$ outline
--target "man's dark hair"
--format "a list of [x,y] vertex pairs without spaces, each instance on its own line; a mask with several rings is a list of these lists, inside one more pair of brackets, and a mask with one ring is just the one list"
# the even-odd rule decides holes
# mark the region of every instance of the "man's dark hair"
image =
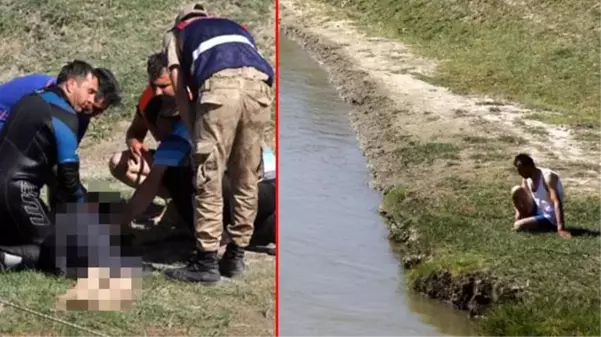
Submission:
[[[169,118],[176,119],[180,118],[179,115],[174,116],[177,110],[177,106],[175,98],[171,96],[165,95],[159,95],[154,97],[149,101],[145,110],[146,119],[151,125],[156,126],[157,124],[157,120],[159,117],[164,118]],[[173,116],[171,117],[164,117],[166,116]]]
[[519,153],[514,159],[514,166],[516,167],[520,166],[525,167],[534,167],[535,165],[533,160],[532,157],[527,154],[523,153]]
[[96,95],[96,99],[103,99],[107,107],[117,106],[121,105],[122,101],[121,92],[118,81],[113,73],[109,69],[105,68],[94,68],[94,74],[98,80],[98,85],[99,89]]
[[148,77],[150,82],[152,82],[159,78],[162,74],[167,65],[165,58],[162,52],[158,52],[153,54],[148,57],[147,64],[147,71]]
[[88,76],[89,74],[94,72],[94,68],[88,63],[84,61],[78,60],[73,60],[62,67],[57,77],[57,85],[64,83],[69,79],[77,79],[78,81]]

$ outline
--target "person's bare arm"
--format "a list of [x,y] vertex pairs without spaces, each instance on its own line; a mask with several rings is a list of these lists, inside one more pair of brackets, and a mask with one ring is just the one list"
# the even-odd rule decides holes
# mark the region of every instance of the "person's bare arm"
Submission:
[[147,126],[145,122],[138,112],[136,112],[135,116],[126,132],[126,143],[129,147],[132,141],[136,140],[140,142],[143,142],[148,132]]
[[186,125],[189,131],[193,130],[193,125],[190,117],[189,104],[189,96],[187,87],[180,73],[180,66],[174,66],[170,72],[171,79],[174,83],[174,90],[176,94],[176,99],[179,113],[182,119]]
[[177,42],[178,37],[173,31],[169,31],[165,36],[163,44],[167,59],[167,65],[170,77],[174,90],[179,114],[190,132],[193,128],[192,121],[191,121],[189,109],[189,92],[184,80],[184,78],[180,64],[180,54]]
[[545,178],[548,188],[549,196],[550,200],[553,204],[555,212],[557,226],[558,232],[565,231],[565,227],[563,207],[563,203],[559,196],[557,187],[558,185],[558,178],[555,174],[551,174]]
[[128,201],[126,209],[121,218],[122,223],[126,224],[132,221],[137,216],[143,213],[158,193],[161,186],[162,180],[168,166],[160,165],[154,165],[152,168],[148,176],[136,190],[130,200]]

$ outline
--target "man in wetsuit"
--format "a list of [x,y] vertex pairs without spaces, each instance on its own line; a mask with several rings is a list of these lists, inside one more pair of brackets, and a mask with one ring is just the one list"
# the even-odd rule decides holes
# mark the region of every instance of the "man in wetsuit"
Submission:
[[[152,166],[145,180],[137,187],[136,191],[128,203],[127,212],[123,217],[122,223],[127,223],[147,207],[163,185],[172,198],[172,202],[186,226],[193,232],[195,231],[193,220],[194,212],[192,200],[194,192],[192,167],[189,162],[189,157],[192,147],[189,135],[178,113],[174,97],[168,96],[156,96],[147,104],[146,117],[151,125],[156,128],[158,137],[162,140],[152,158]],[[270,169],[259,184],[259,192],[258,215],[255,220],[255,230],[251,239],[251,245],[264,246],[275,242],[275,170],[272,161],[267,163]],[[228,178],[223,180],[224,204],[224,215],[223,227],[230,225],[233,217],[231,207],[233,195]]]
[[[26,95],[32,93],[37,90],[46,88],[52,85],[56,84],[56,77],[45,74],[30,74],[18,77],[6,83],[0,84],[0,130],[2,129],[14,105],[18,101]],[[78,115],[80,126],[78,138],[81,141],[87,131],[91,118],[98,116],[108,109],[121,103],[120,89],[114,75],[109,69],[103,68],[95,68],[95,74],[98,79],[98,93],[97,91],[95,102],[85,108],[90,113]]]
[[[257,214],[259,172],[257,170],[261,160],[261,141],[270,116],[270,107],[273,101],[272,85],[274,76],[272,67],[259,51],[252,35],[243,26],[229,19],[209,16],[201,4],[190,4],[179,13],[172,28],[165,35],[163,44],[173,85],[182,119],[193,136],[193,157],[196,174],[195,217],[198,255],[184,268],[171,270],[168,276],[185,281],[213,283],[219,281],[220,275],[235,276],[244,272],[244,248],[248,246],[252,236],[254,220]],[[234,197],[234,218],[226,230],[233,241],[228,245],[223,258],[218,262],[218,249],[223,230],[222,224],[223,216],[222,179],[227,164],[230,174],[230,182]],[[189,89],[193,96],[193,114],[189,113]]]
[[[0,134],[0,209],[0,268],[19,266],[35,267],[39,257],[39,248],[46,237],[54,231],[53,216],[40,198],[40,191],[42,187],[56,179],[56,200],[62,204],[78,202],[83,202],[85,197],[79,174],[79,159],[77,154],[79,127],[78,115],[94,113],[84,108],[95,104],[95,96],[98,90],[98,81],[93,67],[86,62],[75,60],[62,67],[55,85],[25,96],[15,104]],[[56,175],[52,170],[56,165]]]

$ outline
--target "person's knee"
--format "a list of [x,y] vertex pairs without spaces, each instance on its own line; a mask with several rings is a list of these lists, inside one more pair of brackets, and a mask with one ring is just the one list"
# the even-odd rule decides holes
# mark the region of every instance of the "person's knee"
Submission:
[[123,152],[117,152],[112,155],[109,161],[109,169],[112,175],[117,178],[117,176],[121,176],[126,172],[127,168],[126,169],[127,164],[126,161],[121,161],[124,159]]
[[523,191],[523,190],[522,186],[518,185],[517,185],[513,187],[512,186],[511,193],[512,197],[514,197],[514,198],[522,195]]

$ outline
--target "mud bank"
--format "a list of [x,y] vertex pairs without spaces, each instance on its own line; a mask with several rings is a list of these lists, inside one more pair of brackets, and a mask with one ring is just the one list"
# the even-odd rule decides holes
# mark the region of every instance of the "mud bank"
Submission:
[[[567,136],[551,147],[536,135],[512,126],[527,112],[518,105],[491,101],[483,97],[464,97],[452,94],[445,89],[420,81],[419,76],[436,70],[436,64],[415,56],[402,44],[363,33],[336,9],[314,1],[280,0],[281,30],[289,38],[296,41],[328,71],[331,82],[345,102],[351,105],[350,118],[373,179],[372,187],[383,194],[381,213],[389,228],[390,240],[399,244],[398,249],[407,270],[407,282],[412,289],[483,318],[479,320],[482,334],[502,335],[515,334],[527,335],[594,334],[599,330],[599,286],[598,272],[599,236],[598,153],[591,151],[568,151],[586,147]],[[517,152],[530,152],[541,166],[551,166],[560,172],[573,196],[566,209],[568,224],[580,225],[581,236],[570,241],[562,241],[553,234],[538,236],[517,234],[510,231],[512,210],[508,194],[512,185],[518,183],[510,163]],[[568,291],[549,281],[551,278],[574,284]],[[548,134],[560,134],[554,126],[542,125]]]

